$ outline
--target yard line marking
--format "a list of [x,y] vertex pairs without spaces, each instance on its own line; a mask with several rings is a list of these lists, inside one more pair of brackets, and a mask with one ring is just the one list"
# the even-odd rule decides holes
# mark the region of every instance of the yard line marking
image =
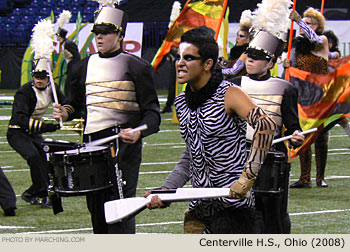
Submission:
[[1,226],[0,224],[0,229],[31,229],[36,227],[32,227],[28,226],[30,227],[22,226]]
[[13,166],[9,166],[7,165],[5,166],[0,166],[2,169],[6,169],[13,168]]
[[58,230],[50,230],[44,231],[28,232],[23,232],[20,234],[38,234],[55,233],[62,233],[71,232],[88,231],[92,231],[92,228],[81,228],[79,229],[74,229]]
[[292,216],[307,215],[320,214],[331,213],[346,212],[350,211],[350,209],[340,209],[338,210],[329,210],[319,211],[309,212],[293,213],[289,214]]
[[31,170],[29,168],[27,169],[23,169],[9,170],[4,170],[4,173],[17,172],[23,172]]
[[[338,153],[329,153],[326,155],[349,155],[350,153],[350,152],[342,152]],[[315,154],[312,155],[315,156]]]
[[10,96],[6,95],[7,96],[1,95],[0,96],[0,100],[5,100],[3,101],[10,100],[14,100],[14,96]]
[[146,163],[141,163],[141,166],[154,165],[161,165],[172,164],[176,164],[179,162],[177,161],[175,162],[160,162]]
[[149,144],[146,142],[145,141],[144,146],[164,146],[173,145],[171,146],[176,145],[185,145],[185,143],[163,143]]
[[339,149],[328,149],[328,151],[350,151],[350,148],[341,148]]
[[[329,175],[331,176],[326,176],[325,178],[326,180],[339,179],[346,179],[350,178],[350,176],[343,176]],[[295,179],[290,179],[291,182],[294,181],[300,180],[297,178]],[[311,178],[311,180],[315,181],[316,180],[315,178]]]
[[14,153],[16,151],[12,150],[13,151],[9,150],[11,151],[0,151],[0,153]]
[[172,172],[170,171],[151,171],[149,172],[139,172],[140,175],[157,174],[163,174]]
[[[78,229],[74,229],[58,230],[37,231],[33,232],[21,232],[21,234],[38,234],[57,233],[62,233],[71,232],[88,231],[92,231],[92,228],[82,228]],[[136,224],[136,227],[152,226],[167,225],[181,224],[184,222],[182,221],[174,221],[172,222],[166,222],[156,223],[152,223]]]
[[[81,231],[90,231],[93,229],[91,228],[79,228],[81,229],[76,229],[56,230],[39,231],[35,232],[21,232],[21,234],[36,234],[55,233],[78,232]],[[316,211],[310,212],[290,213],[289,214],[290,216],[309,215],[318,214],[337,213],[342,212],[346,212],[350,211],[350,209],[335,209],[333,210]],[[136,227],[157,226],[166,225],[176,225],[183,224],[183,221],[173,221],[169,222],[150,223],[146,223],[136,224]],[[26,228],[28,227],[24,227],[22,228]]]
[[152,223],[148,223],[140,224],[136,224],[136,227],[152,226],[168,225],[179,224],[183,224],[183,221],[173,221],[171,222]]

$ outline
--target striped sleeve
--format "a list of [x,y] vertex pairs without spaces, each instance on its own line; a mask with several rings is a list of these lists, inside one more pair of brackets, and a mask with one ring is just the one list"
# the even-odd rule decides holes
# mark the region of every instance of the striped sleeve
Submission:
[[272,118],[268,116],[264,110],[259,107],[255,107],[249,112],[247,120],[248,124],[253,127],[254,131],[253,138],[253,142],[251,147],[250,154],[245,170],[249,179],[256,177],[262,164],[263,164],[272,143],[274,135],[276,128],[276,124]]

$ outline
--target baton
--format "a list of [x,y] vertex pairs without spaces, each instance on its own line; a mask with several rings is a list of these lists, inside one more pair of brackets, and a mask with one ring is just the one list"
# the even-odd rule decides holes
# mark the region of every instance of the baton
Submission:
[[[283,141],[288,140],[292,138],[292,135],[290,135],[288,136],[282,137],[274,140],[272,141],[272,145]],[[313,128],[302,132],[299,133],[303,135],[317,131],[317,128]]]
[[[120,137],[119,136],[118,134],[113,136],[112,136],[97,140],[90,142],[85,144],[86,147],[96,146],[101,145],[105,143],[113,140]],[[131,133],[138,131],[146,130],[148,128],[146,124],[139,126],[129,131]]]

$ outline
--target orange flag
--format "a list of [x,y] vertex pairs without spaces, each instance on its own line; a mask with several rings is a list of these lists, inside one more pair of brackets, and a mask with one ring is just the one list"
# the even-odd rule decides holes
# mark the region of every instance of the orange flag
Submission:
[[298,109],[300,125],[303,131],[313,128],[317,128],[317,131],[306,136],[304,144],[300,147],[292,151],[291,158],[295,157],[300,153],[307,149],[316,139],[319,134],[324,130],[328,130],[343,118],[350,116],[350,56],[329,63],[334,67],[334,71],[328,74],[314,74],[297,69],[293,67],[289,67],[286,72],[286,80],[288,80],[298,88]]
[[179,44],[182,34],[189,30],[199,26],[206,26],[212,28],[216,33],[215,40],[218,37],[223,18],[224,18],[228,0],[188,0],[179,15],[171,26],[161,46],[155,56],[152,62],[155,71],[156,71],[164,56],[170,52],[171,48],[177,48]]

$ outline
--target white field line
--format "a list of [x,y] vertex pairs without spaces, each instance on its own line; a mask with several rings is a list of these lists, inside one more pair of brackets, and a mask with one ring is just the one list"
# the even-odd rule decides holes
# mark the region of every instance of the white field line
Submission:
[[[327,154],[329,155],[350,155],[350,148],[348,149],[330,149],[327,151],[332,152]],[[184,148],[184,145],[181,143],[179,143],[179,145],[172,146],[171,148]],[[15,151],[13,150],[8,150],[4,151],[0,151],[0,153],[15,153]],[[332,153],[334,151],[340,151],[343,150],[347,152],[336,152]],[[147,145],[148,144],[144,145],[147,146]],[[315,156],[315,154],[312,155]],[[171,145],[170,143],[169,145]],[[164,146],[166,146],[165,144]]]
[[[37,231],[35,232],[21,232],[21,234],[40,234],[61,233],[75,232],[86,231],[90,231],[93,229],[91,228],[83,228],[79,229],[75,229],[57,230]],[[337,209],[333,210],[315,211],[311,212],[291,213],[288,215],[293,216],[308,215],[325,214],[334,213],[349,212],[350,210],[350,209]],[[150,223],[146,223],[136,224],[136,227],[158,226],[167,225],[182,225],[184,221],[172,221],[170,222]]]
[[0,230],[3,229],[32,229],[36,227],[32,227],[28,226],[29,227],[25,226],[1,226],[0,224]]

